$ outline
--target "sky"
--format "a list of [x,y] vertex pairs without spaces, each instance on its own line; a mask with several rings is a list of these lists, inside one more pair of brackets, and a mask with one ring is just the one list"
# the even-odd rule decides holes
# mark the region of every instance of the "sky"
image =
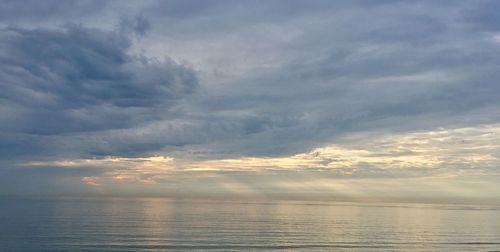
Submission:
[[500,15],[500,1],[400,1],[392,0],[370,1],[277,0],[227,1],[223,0],[111,1],[2,0],[0,14],[0,195],[45,195],[159,197],[215,197],[341,200],[378,200],[432,202],[500,202]]

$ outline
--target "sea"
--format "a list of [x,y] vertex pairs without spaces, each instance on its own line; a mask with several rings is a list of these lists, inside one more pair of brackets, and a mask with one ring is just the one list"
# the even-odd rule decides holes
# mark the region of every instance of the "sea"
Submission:
[[190,200],[151,198],[46,198],[6,197],[0,199],[0,252],[69,251],[260,251],[500,251],[500,206],[488,205],[369,203],[256,200]]

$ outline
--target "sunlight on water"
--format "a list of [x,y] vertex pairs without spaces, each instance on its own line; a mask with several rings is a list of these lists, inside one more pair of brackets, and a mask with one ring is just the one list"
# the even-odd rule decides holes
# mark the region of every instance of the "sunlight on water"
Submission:
[[240,251],[261,251],[289,249],[295,251],[328,251],[335,250],[358,251],[388,250],[401,251],[408,250],[431,251],[468,251],[472,250],[491,251],[500,249],[500,208],[492,206],[405,204],[324,203],[291,201],[257,202],[186,201],[159,199],[6,199],[0,199],[0,251],[183,251],[187,250]]

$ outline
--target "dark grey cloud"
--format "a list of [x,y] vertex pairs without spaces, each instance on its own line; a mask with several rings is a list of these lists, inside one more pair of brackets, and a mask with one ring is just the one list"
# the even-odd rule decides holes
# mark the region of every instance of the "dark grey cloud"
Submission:
[[[168,114],[171,107],[176,101],[194,92],[198,84],[195,72],[189,68],[174,62],[167,57],[161,60],[128,53],[131,43],[128,33],[87,28],[75,24],[59,29],[28,29],[8,27],[0,31],[0,80],[2,112],[0,116],[2,123],[3,142],[8,142],[8,152],[29,148],[23,140],[34,143],[41,141],[35,136],[69,134],[132,127]],[[132,23],[132,29],[140,29],[142,34],[144,24]]]
[[471,24],[475,29],[479,29],[483,31],[500,31],[500,19],[496,13],[500,7],[500,3],[497,1],[493,1],[489,0],[487,1],[478,1],[473,5],[467,8],[462,11],[463,16],[462,19],[467,22]]
[[141,16],[133,16],[135,17],[127,18],[122,18],[122,19],[119,24],[120,31],[123,33],[129,33],[133,34],[134,33],[138,35],[139,36],[145,36],[149,29],[150,31],[151,25],[150,23],[145,17]]
[[29,20],[34,21],[38,21],[56,18],[57,19],[64,18],[69,19],[74,18],[79,16],[83,16],[98,12],[106,6],[107,1],[91,0],[70,0],[66,1],[48,0],[41,1],[31,0],[26,1],[2,0],[0,3],[2,7],[0,11],[0,21],[12,24],[21,21]]

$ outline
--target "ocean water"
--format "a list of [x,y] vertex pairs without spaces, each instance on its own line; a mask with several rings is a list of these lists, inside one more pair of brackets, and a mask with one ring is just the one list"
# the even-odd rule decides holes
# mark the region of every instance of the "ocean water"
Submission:
[[23,251],[217,251],[500,251],[500,208],[492,206],[417,204],[385,204],[329,203],[289,201],[252,202],[236,201],[188,201],[160,199],[27,199],[1,198],[0,203],[0,251],[10,252]]

